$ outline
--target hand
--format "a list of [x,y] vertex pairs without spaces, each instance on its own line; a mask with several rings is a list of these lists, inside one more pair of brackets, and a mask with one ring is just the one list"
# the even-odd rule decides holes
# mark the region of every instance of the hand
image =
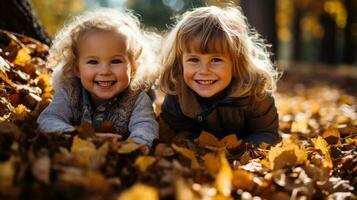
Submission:
[[96,133],[96,137],[101,139],[116,140],[121,140],[122,138],[122,136],[118,134],[114,133]]

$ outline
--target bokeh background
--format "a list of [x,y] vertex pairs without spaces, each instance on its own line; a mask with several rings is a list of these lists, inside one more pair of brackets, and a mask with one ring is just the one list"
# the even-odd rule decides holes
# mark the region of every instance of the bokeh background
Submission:
[[38,17],[48,33],[53,36],[63,25],[68,18],[85,10],[91,10],[101,7],[109,7],[117,9],[134,9],[140,16],[144,26],[162,33],[168,29],[172,24],[176,16],[191,8],[206,5],[223,5],[229,3],[242,7],[243,11],[252,27],[256,28],[272,46],[271,50],[273,51],[275,60],[282,62],[286,61],[304,63],[321,63],[329,65],[338,65],[342,64],[357,65],[357,0],[243,0],[229,1],[207,0],[45,0],[32,0],[33,7]]

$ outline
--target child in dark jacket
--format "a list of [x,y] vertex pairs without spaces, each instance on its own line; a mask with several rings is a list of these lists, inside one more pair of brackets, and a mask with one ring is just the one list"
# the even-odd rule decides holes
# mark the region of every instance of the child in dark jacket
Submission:
[[160,117],[178,134],[185,132],[192,132],[196,138],[202,130],[212,133],[219,138],[234,133],[245,142],[253,142],[256,146],[263,142],[273,144],[281,141],[278,132],[278,115],[272,94],[275,89],[278,75],[271,62],[269,52],[257,33],[249,29],[246,19],[238,8],[229,7],[221,8],[212,6],[203,7],[184,13],[181,19],[167,36],[163,43],[162,56],[163,71],[160,81],[162,89],[166,94]]
[[[151,146],[153,141],[158,135],[158,123],[156,122],[151,100],[146,92],[157,76],[158,72],[151,46],[147,45],[150,40],[160,39],[154,34],[145,33],[140,29],[139,20],[131,12],[119,12],[109,9],[104,9],[85,13],[73,19],[73,21],[60,31],[54,41],[48,58],[50,66],[56,66],[53,79],[55,90],[55,94],[52,102],[41,114],[38,119],[39,127],[42,132],[68,132],[72,131],[83,122],[91,123],[97,131],[97,136],[105,138],[129,138],[139,143]],[[110,122],[113,128],[107,132],[101,132],[100,128],[106,122]]]

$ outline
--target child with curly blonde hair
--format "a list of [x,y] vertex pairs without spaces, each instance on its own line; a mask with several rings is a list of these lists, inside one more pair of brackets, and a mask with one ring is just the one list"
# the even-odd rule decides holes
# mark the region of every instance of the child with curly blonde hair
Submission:
[[237,7],[226,7],[222,8],[211,6],[198,8],[186,12],[169,33],[163,42],[162,55],[163,72],[160,79],[161,88],[166,94],[160,116],[177,134],[191,132],[195,138],[203,130],[211,133],[220,138],[230,134],[234,134],[245,142],[251,142],[257,145],[263,142],[271,144],[277,143],[280,139],[278,132],[278,115],[272,94],[275,89],[278,75],[270,59],[270,55],[263,41],[255,31],[249,28],[245,17]]
[[154,139],[158,137],[158,123],[156,122],[151,100],[147,93],[158,74],[155,52],[152,43],[160,39],[157,35],[141,30],[137,17],[129,11],[119,12],[109,9],[103,9],[97,11],[87,12],[76,17],[56,35],[49,53],[48,62],[50,66],[56,67],[53,76],[53,81],[55,92],[54,98],[50,104],[40,115],[38,119],[39,127],[42,132],[70,132],[83,122],[89,122],[97,131],[106,122],[112,123],[112,132],[98,132],[96,136],[107,138],[130,138],[136,142],[150,146]]

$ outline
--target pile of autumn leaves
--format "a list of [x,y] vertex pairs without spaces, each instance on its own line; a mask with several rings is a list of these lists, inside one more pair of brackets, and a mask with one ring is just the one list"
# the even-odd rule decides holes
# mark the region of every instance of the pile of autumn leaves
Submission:
[[152,150],[148,152],[146,148],[130,141],[111,141],[95,138],[91,127],[83,123],[75,132],[63,134],[57,133],[44,135],[37,131],[36,118],[52,96],[52,90],[49,80],[49,72],[43,61],[46,54],[46,47],[28,38],[6,32],[0,32],[0,78],[1,82],[0,123],[0,198],[5,199],[116,199],[120,200],[135,199],[176,199],[181,200],[208,199],[356,199],[356,190],[353,186],[357,184],[357,154],[356,150],[357,138],[355,97],[347,95],[340,90],[329,87],[315,87],[308,89],[301,87],[296,91],[277,94],[277,104],[280,115],[280,131],[285,140],[273,147],[263,144],[259,147],[249,144],[243,144],[233,134],[219,140],[209,133],[203,132],[195,142],[179,137],[155,141]]

